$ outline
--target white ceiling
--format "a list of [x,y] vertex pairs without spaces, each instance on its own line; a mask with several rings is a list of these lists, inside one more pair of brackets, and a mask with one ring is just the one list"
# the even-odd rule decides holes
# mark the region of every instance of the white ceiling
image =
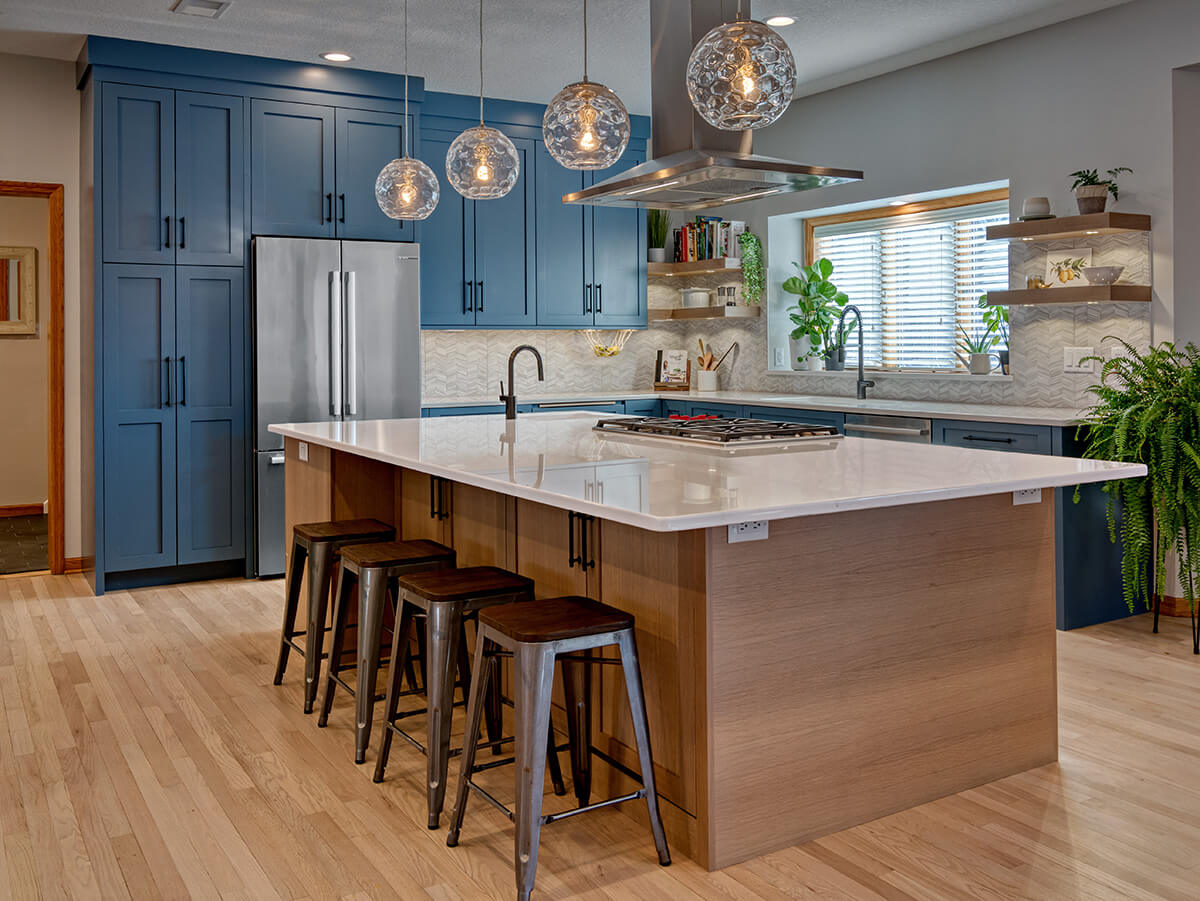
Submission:
[[[377,70],[400,72],[400,0],[238,0],[220,19],[213,21],[170,13],[174,0],[6,0],[0,15],[0,52],[73,59],[85,33],[307,61],[326,49],[344,49],[356,57],[351,65]],[[753,7],[757,19],[780,13],[795,16],[796,24],[780,30],[796,54],[802,94],[823,90],[1115,5],[1129,0],[755,0]],[[563,85],[581,75],[580,1],[576,0],[488,0],[485,4],[487,94],[544,103]],[[477,92],[476,0],[409,0],[411,72],[425,76],[430,89],[464,93]],[[611,86],[634,112],[649,109],[648,0],[590,0],[590,76]]]

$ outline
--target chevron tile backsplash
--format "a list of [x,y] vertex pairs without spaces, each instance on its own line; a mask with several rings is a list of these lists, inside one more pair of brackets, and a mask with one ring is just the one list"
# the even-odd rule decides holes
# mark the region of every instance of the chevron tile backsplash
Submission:
[[[700,337],[720,352],[736,341],[739,346],[722,368],[722,389],[852,397],[855,381],[839,374],[768,372],[766,318],[657,323],[633,334],[620,356],[597,359],[582,333],[576,331],[526,330],[423,331],[423,395],[426,399],[498,396],[511,349],[522,342],[536,346],[545,358],[546,382],[537,383],[535,364],[527,354],[518,361],[519,392],[523,398],[552,394],[643,391],[651,387],[656,351],[661,348],[695,348]],[[1090,403],[1088,388],[1095,376],[1062,373],[1063,346],[1106,347],[1108,335],[1122,338],[1137,346],[1147,346],[1151,340],[1149,304],[1137,303],[1081,305],[1019,306],[1011,308],[1011,382],[970,376],[939,378],[876,374],[872,395],[879,398],[1082,408]],[[1088,241],[1030,245],[1016,241],[1009,247],[1012,287],[1024,287],[1026,274],[1043,274],[1046,253],[1083,245],[1093,249],[1093,265],[1125,265],[1120,281],[1132,284],[1150,284],[1149,234],[1099,236]],[[650,308],[678,306],[677,285],[652,280],[648,293]],[[730,281],[726,275],[690,280],[689,284],[713,289]]]

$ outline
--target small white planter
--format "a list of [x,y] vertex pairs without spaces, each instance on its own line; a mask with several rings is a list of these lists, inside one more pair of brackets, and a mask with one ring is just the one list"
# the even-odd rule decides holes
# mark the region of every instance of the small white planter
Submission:
[[968,368],[971,375],[989,375],[994,368],[992,360],[994,356],[997,361],[995,365],[1000,365],[1000,358],[998,353],[974,353],[969,355]]
[[800,339],[789,339],[789,344],[791,356],[791,368],[796,371],[822,371],[824,367],[823,359],[818,356],[809,356],[812,349],[811,340],[806,336]]
[[648,248],[648,262],[659,263],[667,262],[666,255],[666,248]]

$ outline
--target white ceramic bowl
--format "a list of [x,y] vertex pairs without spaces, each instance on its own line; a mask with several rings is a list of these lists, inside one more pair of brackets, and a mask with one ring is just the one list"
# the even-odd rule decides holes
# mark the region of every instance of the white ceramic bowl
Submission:
[[693,308],[706,307],[711,305],[711,291],[704,289],[682,289],[682,306],[686,308]]
[[1097,267],[1085,267],[1082,271],[1089,285],[1100,286],[1108,286],[1114,284],[1123,271],[1124,266],[1099,266]]

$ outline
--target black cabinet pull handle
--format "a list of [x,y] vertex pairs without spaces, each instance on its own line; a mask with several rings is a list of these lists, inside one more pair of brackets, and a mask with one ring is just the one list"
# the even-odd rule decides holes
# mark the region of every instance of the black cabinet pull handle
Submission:
[[437,477],[430,475],[430,487],[429,491],[430,503],[430,518],[433,519],[437,518],[436,499],[438,495],[437,490]]
[[971,435],[965,435],[963,440],[994,443],[1005,443],[1010,444],[1014,443],[1015,439],[1011,437],[1000,438]]
[[333,197],[332,193],[325,193],[324,198],[325,204],[324,208],[323,221],[329,222],[333,222]]
[[594,518],[586,514],[576,514],[580,524],[581,550],[579,561],[581,568],[585,571],[595,565],[595,561],[592,559],[589,548],[589,530]]
[[484,308],[484,282],[481,280],[477,280],[475,284],[476,284],[478,291],[478,295],[477,312],[483,312]]
[[171,393],[171,374],[170,357],[166,356],[162,359],[166,369],[166,397],[165,406],[169,408],[172,404]]
[[585,284],[584,297],[584,313],[591,313],[592,288],[592,283]]
[[595,313],[602,313],[602,283],[596,283],[596,304]]
[[[164,404],[164,378],[162,370],[160,370],[159,377],[158,408],[161,409],[165,406],[169,406],[169,384],[167,387],[167,402]],[[169,357],[164,357],[162,361],[166,368],[166,381],[169,383]]]
[[339,223],[346,223],[346,199],[346,195],[342,192],[339,196],[339,209],[340,207]]
[[185,217],[179,217],[178,222],[179,226],[178,249],[185,249],[185,238],[186,234],[185,229]]
[[163,248],[171,248],[170,238],[171,230],[171,217],[169,216],[164,217],[164,233]]
[[583,562],[577,559],[575,552],[575,520],[577,514],[573,511],[568,511],[568,536],[569,542],[568,555],[568,560],[569,568],[573,568],[577,562]]
[[178,374],[180,390],[179,406],[186,405],[186,381],[185,358],[182,354],[178,359]]
[[474,311],[474,283],[471,281],[464,281],[464,288],[463,292],[464,304],[464,314],[469,313]]

